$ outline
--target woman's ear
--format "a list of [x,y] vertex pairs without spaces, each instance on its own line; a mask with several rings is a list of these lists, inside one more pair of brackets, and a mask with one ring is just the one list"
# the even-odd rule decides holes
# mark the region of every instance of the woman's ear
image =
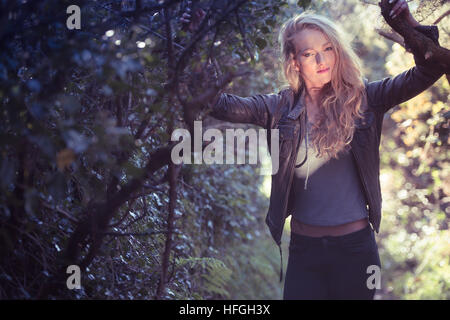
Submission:
[[295,71],[300,72],[300,67],[296,59],[295,59],[293,54],[291,52],[290,56],[291,54],[291,61],[292,67]]
[[300,72],[300,68],[299,64],[297,60],[293,59],[292,61],[294,70],[298,72],[299,74]]

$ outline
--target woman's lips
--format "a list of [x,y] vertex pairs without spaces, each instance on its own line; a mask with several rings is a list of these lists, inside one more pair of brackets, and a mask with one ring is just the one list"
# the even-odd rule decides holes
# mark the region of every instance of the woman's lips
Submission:
[[322,73],[326,72],[331,68],[327,68],[321,71],[318,71],[318,73]]

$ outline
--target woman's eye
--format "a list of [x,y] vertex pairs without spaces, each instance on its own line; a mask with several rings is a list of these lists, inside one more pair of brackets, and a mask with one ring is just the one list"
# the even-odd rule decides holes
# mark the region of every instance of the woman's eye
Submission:
[[[328,47],[324,50],[328,51],[332,51],[333,49],[333,47],[329,46],[331,47]],[[303,54],[304,57],[308,57],[312,55],[311,53],[307,53]]]

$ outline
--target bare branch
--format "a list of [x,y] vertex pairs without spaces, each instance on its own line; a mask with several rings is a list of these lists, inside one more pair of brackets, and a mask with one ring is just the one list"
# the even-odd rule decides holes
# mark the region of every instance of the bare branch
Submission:
[[439,23],[442,19],[449,15],[450,15],[450,10],[447,11],[440,16],[433,24],[435,25]]
[[405,47],[404,39],[396,33],[390,33],[378,28],[376,28],[377,33],[384,37],[401,45],[404,47]]
[[205,26],[210,16],[211,8],[209,8],[197,32],[194,36],[192,40],[181,53],[179,58],[176,64],[174,77],[172,82],[168,87],[177,86],[178,84],[178,79],[179,75],[182,71],[189,60],[189,55],[191,55],[197,43],[211,30],[215,28],[219,24],[226,19],[228,15],[232,12],[236,10],[248,0],[241,0],[234,6],[221,15],[212,25],[205,29]]
[[[152,232],[140,232],[132,233],[134,232],[128,233],[110,232],[104,232],[103,235],[114,236],[114,237],[131,236],[147,236],[159,234],[165,234],[169,231],[154,231]],[[178,233],[179,232],[173,231],[171,232],[176,233]]]
[[236,9],[235,14],[239,30],[243,38],[244,45],[248,52],[252,61],[253,63],[254,61],[254,56],[252,53],[246,37],[245,33],[243,29],[242,23],[238,13],[238,9]]
[[79,222],[78,219],[77,219],[71,215],[66,211],[62,209],[57,206],[53,206],[43,201],[41,201],[42,205],[47,208],[53,210],[58,213],[62,215],[70,221],[74,223],[78,223]]

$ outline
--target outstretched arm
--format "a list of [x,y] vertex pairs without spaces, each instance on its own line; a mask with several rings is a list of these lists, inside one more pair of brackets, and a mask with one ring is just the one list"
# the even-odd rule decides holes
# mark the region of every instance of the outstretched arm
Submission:
[[238,123],[249,123],[264,127],[268,125],[271,116],[279,104],[281,97],[281,93],[275,94],[258,94],[248,97],[242,97],[227,93],[219,94],[212,105],[212,111],[208,114],[215,118],[221,120]]
[[[367,92],[369,103],[382,113],[388,112],[391,108],[416,96],[427,89],[441,77],[444,73],[443,69],[436,64],[430,63],[423,58],[422,55],[413,50],[412,53],[414,56],[415,66],[393,77],[388,77],[381,80],[370,82],[367,86]],[[410,13],[407,5],[404,0],[397,0],[392,10],[393,14],[391,15],[394,19],[403,18],[415,29],[433,40],[435,44],[439,45],[439,34],[437,26],[421,26],[413,17]],[[406,48],[409,48],[408,43],[406,43]]]

